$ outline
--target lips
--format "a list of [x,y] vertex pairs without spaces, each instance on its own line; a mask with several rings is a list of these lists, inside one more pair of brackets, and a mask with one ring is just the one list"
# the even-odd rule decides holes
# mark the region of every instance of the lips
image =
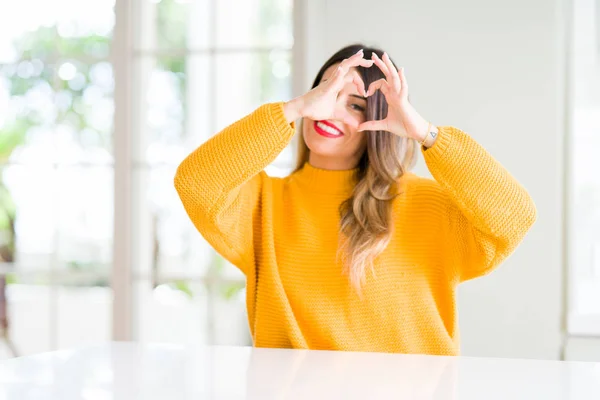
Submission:
[[334,125],[326,121],[314,121],[314,127],[315,131],[322,136],[329,138],[339,138],[345,135]]

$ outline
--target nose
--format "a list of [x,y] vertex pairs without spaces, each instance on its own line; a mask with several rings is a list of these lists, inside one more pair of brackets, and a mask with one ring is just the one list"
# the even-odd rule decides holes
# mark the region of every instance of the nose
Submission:
[[358,128],[360,123],[355,116],[350,113],[347,108],[347,98],[342,98],[341,94],[336,101],[334,116],[335,116],[332,121],[344,134],[348,134],[348,129],[344,129],[345,127],[349,127],[354,129]]

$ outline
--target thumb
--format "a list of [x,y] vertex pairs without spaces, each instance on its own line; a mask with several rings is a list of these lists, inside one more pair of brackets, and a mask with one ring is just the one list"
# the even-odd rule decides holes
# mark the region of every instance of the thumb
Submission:
[[383,119],[385,120],[376,120],[368,121],[363,123],[358,126],[358,131],[389,131],[388,127],[388,123],[387,119]]

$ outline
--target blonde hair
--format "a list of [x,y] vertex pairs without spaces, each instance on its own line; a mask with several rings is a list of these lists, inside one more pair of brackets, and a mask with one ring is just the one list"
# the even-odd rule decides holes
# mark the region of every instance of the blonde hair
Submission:
[[[397,183],[404,173],[414,166],[418,143],[414,140],[400,137],[385,131],[365,132],[367,139],[366,150],[360,160],[356,176],[357,182],[350,197],[340,205],[340,245],[337,253],[341,255],[344,268],[344,273],[348,275],[350,282],[359,292],[366,279],[367,269],[372,268],[375,260],[385,249],[389,243],[392,235],[392,202],[399,193]],[[366,58],[370,58],[370,52],[376,52],[380,58],[383,54],[382,50],[368,48],[360,45],[346,47],[334,55],[323,67],[315,80],[314,87],[319,83],[325,70],[330,66],[348,57],[363,47]],[[366,120],[384,119],[387,114],[387,103],[383,95],[379,92],[367,99]],[[296,171],[302,169],[309,158],[310,151],[301,133],[298,142],[298,149]],[[366,86],[384,76],[377,68],[358,68]]]

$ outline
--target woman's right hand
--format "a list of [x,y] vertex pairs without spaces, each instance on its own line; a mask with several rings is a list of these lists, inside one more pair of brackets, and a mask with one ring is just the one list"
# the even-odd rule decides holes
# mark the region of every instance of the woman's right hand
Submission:
[[283,108],[287,121],[290,123],[300,118],[309,118],[316,121],[323,120],[338,120],[357,128],[358,123],[354,117],[343,107],[337,107],[337,100],[339,93],[347,83],[354,83],[358,89],[358,93],[366,97],[366,91],[362,80],[358,74],[349,74],[352,68],[360,66],[369,68],[373,65],[373,61],[364,59],[363,49],[351,57],[342,61],[338,66],[335,72],[329,79],[321,81],[319,85],[307,93],[284,104]]

